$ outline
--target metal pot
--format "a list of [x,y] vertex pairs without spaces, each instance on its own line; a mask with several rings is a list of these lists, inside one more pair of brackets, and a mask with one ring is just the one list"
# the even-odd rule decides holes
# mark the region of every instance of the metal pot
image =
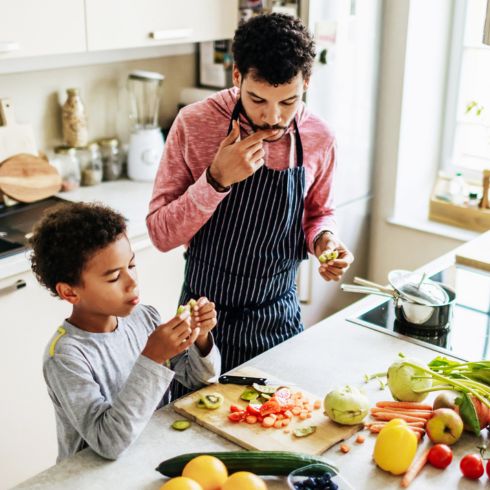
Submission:
[[398,321],[407,324],[411,324],[420,328],[439,330],[447,329],[449,324],[452,319],[453,311],[456,295],[453,289],[441,283],[437,283],[444,291],[447,294],[448,300],[441,304],[421,304],[402,296],[400,292],[391,287],[387,287],[358,278],[354,278],[354,282],[364,284],[365,286],[342,284],[341,289],[347,292],[352,292],[372,294],[393,298],[395,310],[395,314]]

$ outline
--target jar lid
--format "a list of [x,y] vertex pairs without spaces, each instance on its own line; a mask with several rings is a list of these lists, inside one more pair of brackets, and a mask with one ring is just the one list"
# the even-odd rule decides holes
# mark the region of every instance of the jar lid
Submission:
[[68,88],[66,91],[68,95],[78,95],[79,93],[79,88]]
[[61,145],[54,148],[55,155],[56,154],[63,154],[76,155],[77,149],[76,147],[72,147],[64,145]]
[[88,145],[88,149],[92,151],[95,150],[99,149],[99,145],[98,142],[92,142]]
[[97,140],[97,143],[101,146],[108,146],[115,147],[119,145],[119,141],[117,138],[113,137],[114,138],[104,138]]

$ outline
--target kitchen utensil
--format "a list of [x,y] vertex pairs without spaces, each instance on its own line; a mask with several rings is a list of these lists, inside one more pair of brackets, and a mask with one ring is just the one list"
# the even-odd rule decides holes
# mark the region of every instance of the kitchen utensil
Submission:
[[[344,426],[337,424],[324,415],[322,410],[313,410],[311,418],[304,421],[294,419],[287,428],[292,431],[286,434],[282,429],[265,429],[258,424],[236,423],[229,422],[228,417],[230,405],[247,406],[246,402],[240,400],[240,396],[243,391],[243,386],[232,384],[213,384],[185,396],[175,401],[174,410],[178,413],[189,418],[210,430],[235,443],[247,449],[264,450],[283,450],[290,451],[294,446],[294,451],[303,452],[309,454],[320,454],[336,443],[349,437],[359,430],[360,425],[352,426]],[[203,394],[209,394],[215,392],[224,396],[224,404],[218,410],[208,410],[197,407],[197,402]],[[251,376],[259,378],[272,379],[270,375],[258,369],[248,367],[240,369],[230,374],[241,376]],[[295,427],[301,427],[307,425],[313,425],[317,427],[316,431],[307,437],[297,438],[292,434]],[[300,389],[306,397],[313,401],[322,398]]]
[[16,123],[12,100],[3,97],[0,101],[0,162],[14,155],[21,153],[27,153],[37,155],[37,150],[34,135],[32,128],[29,124],[20,124]]
[[128,178],[139,181],[154,181],[164,147],[164,141],[161,129],[158,125],[158,113],[160,98],[160,91],[164,76],[158,73],[138,70],[130,73],[128,79],[128,88],[130,99],[132,129],[129,143],[128,160]]
[[455,256],[456,263],[490,272],[490,230],[477,238],[459,248]]
[[36,156],[28,154],[18,154],[4,161],[0,166],[0,190],[8,196],[20,202],[28,203],[40,200],[53,195],[59,191],[61,186],[61,177],[56,169],[46,160]]
[[235,384],[245,386],[250,386],[254,384],[262,385],[283,386],[294,386],[296,383],[288,383],[284,381],[276,380],[269,378],[265,378],[245,376],[223,375],[218,378],[218,382],[222,384]]
[[440,285],[433,281],[427,278],[425,273],[416,272],[412,272],[404,270],[394,270],[389,273],[388,278],[391,285],[400,295],[400,296],[413,302],[429,306],[443,304],[448,301],[448,295]]
[[[354,488],[338,473],[329,465],[327,464],[316,464],[308,465],[293,471],[289,474],[287,480],[289,489],[294,490],[306,488],[337,488],[337,490],[354,490]],[[330,475],[329,481],[333,482],[337,487],[330,486],[326,482],[324,487],[317,486],[313,487],[309,487],[301,486],[300,484],[306,481],[310,478],[324,477],[324,475]]]

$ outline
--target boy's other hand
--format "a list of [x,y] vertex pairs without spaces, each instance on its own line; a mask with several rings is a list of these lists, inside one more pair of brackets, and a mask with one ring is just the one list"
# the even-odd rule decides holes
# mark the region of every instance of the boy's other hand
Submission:
[[199,338],[207,338],[208,334],[217,324],[217,316],[214,302],[209,301],[206,297],[202,297],[197,300],[197,304],[193,307],[191,326],[193,329],[200,328]]
[[149,337],[146,345],[142,352],[142,354],[156,362],[162,364],[190,347],[196,340],[200,333],[200,327],[192,328],[191,325],[190,313],[187,309],[179,315],[177,315],[167,322],[158,326],[155,330]]

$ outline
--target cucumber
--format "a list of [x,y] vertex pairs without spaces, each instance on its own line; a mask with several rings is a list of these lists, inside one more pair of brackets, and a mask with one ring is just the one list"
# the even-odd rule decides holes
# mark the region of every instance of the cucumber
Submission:
[[337,474],[339,469],[315,456],[300,453],[284,451],[227,451],[229,452],[189,453],[180,455],[163,461],[156,469],[163,475],[169,477],[180,476],[185,465],[191,460],[196,457],[204,454],[213,456],[221,460],[227,468],[229,473],[240,471],[249,471],[259,475],[270,475],[283,476],[287,475],[294,470],[312,464],[321,464],[326,466],[330,469],[332,474]]
[[183,431],[190,427],[191,425],[191,423],[187,420],[177,420],[173,422],[171,426],[174,430]]

